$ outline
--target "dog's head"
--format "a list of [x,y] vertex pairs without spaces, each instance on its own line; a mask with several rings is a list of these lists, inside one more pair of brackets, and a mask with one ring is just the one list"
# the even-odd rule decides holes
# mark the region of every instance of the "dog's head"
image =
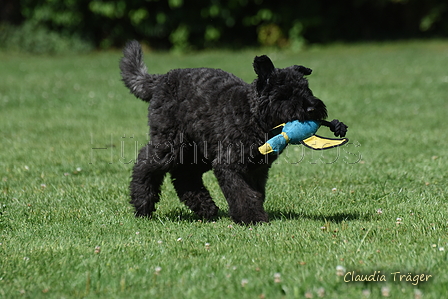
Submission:
[[308,80],[303,76],[311,74],[312,70],[303,66],[296,65],[282,69],[275,68],[272,62],[266,55],[255,57],[253,65],[258,78],[254,82],[257,93],[259,112],[265,117],[270,119],[264,119],[269,125],[274,126],[286,122],[294,120],[304,121],[307,120],[324,120],[327,116],[327,112],[325,104],[319,99],[314,96],[308,85]]

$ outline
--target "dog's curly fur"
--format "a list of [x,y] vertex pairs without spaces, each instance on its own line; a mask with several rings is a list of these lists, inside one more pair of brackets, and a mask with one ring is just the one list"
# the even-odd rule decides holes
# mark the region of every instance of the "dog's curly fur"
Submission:
[[121,75],[125,84],[135,96],[149,103],[148,113],[150,132],[150,142],[141,149],[133,171],[130,187],[131,202],[134,206],[136,216],[150,216],[155,209],[155,205],[159,200],[160,190],[165,174],[170,173],[172,182],[181,201],[199,216],[208,219],[217,215],[218,210],[202,180],[202,174],[212,168],[228,204],[230,215],[235,222],[248,224],[268,221],[268,216],[263,207],[268,171],[276,156],[263,156],[258,151],[258,147],[266,142],[268,133],[275,125],[294,120],[323,120],[328,116],[325,104],[313,95],[304,76],[311,74],[311,69],[297,65],[281,69],[276,68],[267,56],[254,57],[253,67],[258,77],[251,85],[246,83],[234,75],[218,69],[202,68],[176,69],[161,75],[148,74],[140,44],[132,40],[123,49],[124,56],[120,62]]

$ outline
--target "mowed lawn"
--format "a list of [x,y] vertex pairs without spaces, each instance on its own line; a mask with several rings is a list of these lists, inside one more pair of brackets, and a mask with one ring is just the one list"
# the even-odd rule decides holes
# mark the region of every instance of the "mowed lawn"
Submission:
[[[206,173],[204,180],[221,210],[219,218],[213,222],[201,221],[179,202],[168,177],[164,185],[161,200],[153,219],[136,219],[129,204],[128,185],[136,151],[148,140],[147,105],[132,96],[120,81],[118,63],[121,53],[112,52],[83,55],[33,56],[0,52],[0,298],[389,298],[442,298],[448,294],[448,137],[446,125],[448,109],[448,41],[414,41],[410,42],[314,47],[300,53],[263,50],[201,52],[179,56],[163,53],[145,52],[145,59],[151,73],[163,73],[173,68],[202,67],[222,68],[250,82],[255,78],[251,63],[255,55],[268,54],[278,68],[298,64],[313,68],[309,86],[327,105],[330,119],[337,118],[349,125],[349,145],[319,153],[296,145],[289,146],[271,169],[265,206],[270,216],[270,223],[257,226],[238,226],[228,216],[226,202],[212,173]],[[332,137],[331,131],[323,127],[317,134]]]

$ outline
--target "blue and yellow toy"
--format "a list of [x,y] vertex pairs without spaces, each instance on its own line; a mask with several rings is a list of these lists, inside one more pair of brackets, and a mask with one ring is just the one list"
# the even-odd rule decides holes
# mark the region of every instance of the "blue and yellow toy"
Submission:
[[275,153],[280,154],[289,143],[294,144],[301,144],[314,150],[323,150],[332,148],[346,144],[349,140],[346,138],[328,138],[319,136],[315,134],[321,125],[328,126],[332,132],[334,132],[335,136],[339,136],[344,137],[348,127],[343,123],[335,119],[331,122],[310,120],[301,122],[297,120],[282,124],[274,128],[274,129],[270,132],[277,135],[270,139],[263,145],[259,147],[260,153],[264,154]]

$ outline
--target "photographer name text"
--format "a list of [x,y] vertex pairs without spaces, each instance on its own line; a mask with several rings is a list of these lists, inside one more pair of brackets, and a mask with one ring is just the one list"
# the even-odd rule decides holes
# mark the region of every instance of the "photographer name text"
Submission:
[[349,271],[345,273],[343,278],[345,283],[356,282],[384,282],[388,281],[399,282],[407,282],[413,285],[417,285],[422,282],[426,282],[430,280],[433,276],[429,274],[423,274],[425,273],[417,274],[408,272],[404,273],[398,271],[384,274],[379,271],[375,271],[369,274],[362,274],[355,271]]

